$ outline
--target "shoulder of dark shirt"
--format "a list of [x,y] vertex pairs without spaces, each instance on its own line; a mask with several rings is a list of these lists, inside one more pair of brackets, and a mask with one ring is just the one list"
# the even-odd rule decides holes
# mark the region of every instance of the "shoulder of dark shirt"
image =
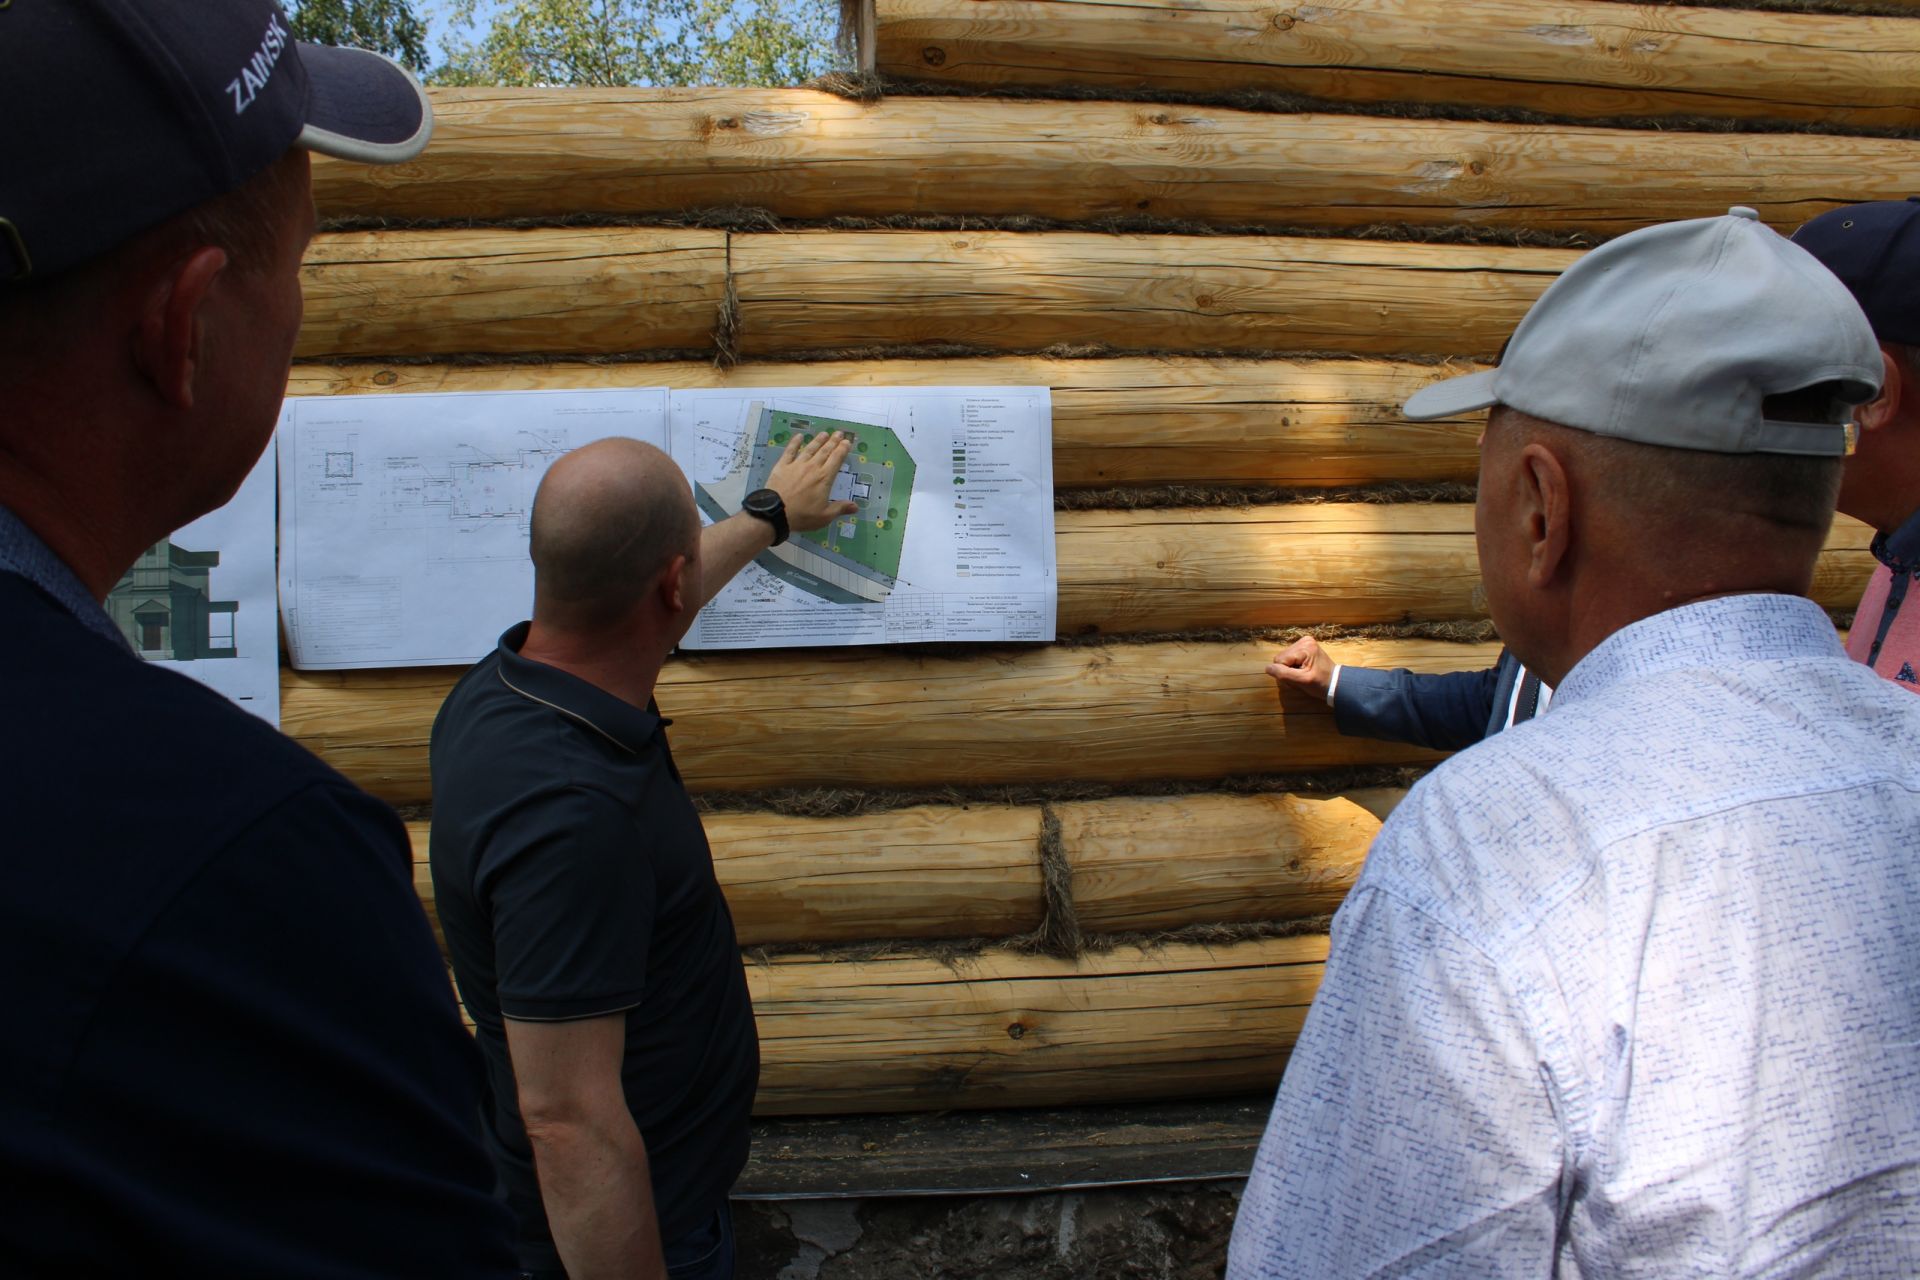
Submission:
[[491,653],[461,676],[435,716],[430,743],[436,814],[472,804],[502,813],[521,804],[539,804],[574,793],[588,793],[631,810],[635,801],[626,788],[608,786],[609,770],[649,769],[660,762],[646,754],[635,756],[554,705],[521,695],[501,680],[498,657]]
[[27,827],[84,824],[90,812],[100,821],[119,798],[108,793],[125,786],[160,808],[154,819],[180,842],[213,851],[309,788],[331,793],[404,850],[405,832],[390,809],[263,720],[186,675],[138,659],[94,634],[36,587],[12,575],[0,574],[0,610],[10,623],[0,630],[0,664],[14,674],[0,691],[0,708],[10,729],[5,752],[13,758],[0,794],[11,793],[10,810],[26,816]]

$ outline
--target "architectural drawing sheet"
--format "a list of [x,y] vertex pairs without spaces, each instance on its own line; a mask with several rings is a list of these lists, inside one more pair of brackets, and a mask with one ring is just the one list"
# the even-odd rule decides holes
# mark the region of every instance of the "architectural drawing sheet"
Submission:
[[859,511],[762,554],[703,610],[683,646],[691,649],[950,641],[1051,641],[1055,636],[1056,601],[1049,389],[1042,387],[951,387],[947,388],[811,388],[674,391],[669,411],[674,456],[689,475],[703,521],[720,520],[738,511],[745,495],[760,487],[790,439],[839,430],[856,440],[832,493],[857,503]]
[[275,458],[269,446],[229,503],[199,518],[147,549],[108,594],[105,604],[112,619],[141,657],[195,678],[277,727],[280,710],[274,564]]
[[626,436],[668,448],[666,390],[660,388],[341,396],[288,399],[279,434],[281,603],[291,661],[299,669],[466,664],[491,651],[503,630],[529,615],[532,603],[529,522],[534,494],[551,463],[574,448],[608,436]]

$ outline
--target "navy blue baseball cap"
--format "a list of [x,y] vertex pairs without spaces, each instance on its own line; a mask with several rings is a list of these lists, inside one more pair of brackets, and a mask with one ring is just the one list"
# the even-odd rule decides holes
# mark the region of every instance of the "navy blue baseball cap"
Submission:
[[1842,207],[1816,217],[1793,233],[1792,240],[1816,257],[1852,291],[1880,341],[1920,345],[1920,195],[1897,201],[1878,201]]
[[432,111],[423,89],[406,70],[380,54],[295,41],[285,14],[275,0],[0,0],[0,282],[46,278],[92,259],[145,229],[240,186],[295,146],[366,163],[398,163],[419,154],[432,132]]

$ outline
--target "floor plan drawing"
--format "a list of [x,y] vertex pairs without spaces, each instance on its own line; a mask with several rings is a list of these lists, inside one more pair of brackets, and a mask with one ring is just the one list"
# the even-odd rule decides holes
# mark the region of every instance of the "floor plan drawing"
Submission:
[[279,444],[281,613],[292,663],[303,669],[464,663],[492,649],[502,631],[529,614],[533,574],[528,552],[534,498],[549,467],[573,448],[613,435],[667,446],[664,389],[644,389],[342,396],[289,399],[283,413]]
[[[505,450],[456,440],[445,457],[412,457],[390,460],[381,477],[385,491],[379,523],[389,531],[444,527],[456,531],[463,523],[505,521],[512,527],[513,552],[524,551],[524,539],[529,535],[533,498],[546,469],[573,446],[566,432],[549,430],[520,432],[521,439]],[[328,479],[343,478],[332,473],[330,453]]]

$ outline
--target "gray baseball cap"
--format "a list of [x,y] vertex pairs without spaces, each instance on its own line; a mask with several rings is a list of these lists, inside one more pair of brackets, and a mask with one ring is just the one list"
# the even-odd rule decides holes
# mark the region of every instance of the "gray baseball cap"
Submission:
[[1580,258],[1537,300],[1514,332],[1497,368],[1429,385],[1405,402],[1405,417],[1421,422],[1501,405],[1565,426],[1644,443],[1712,452],[1841,456],[1848,450],[1845,425],[1768,420],[1761,409],[1766,397],[1835,382],[1842,403],[1862,403],[1879,394],[1883,365],[1873,329],[1850,291],[1812,255],[1762,224],[1754,210],[1736,206],[1726,216],[1653,225],[1612,240]]

